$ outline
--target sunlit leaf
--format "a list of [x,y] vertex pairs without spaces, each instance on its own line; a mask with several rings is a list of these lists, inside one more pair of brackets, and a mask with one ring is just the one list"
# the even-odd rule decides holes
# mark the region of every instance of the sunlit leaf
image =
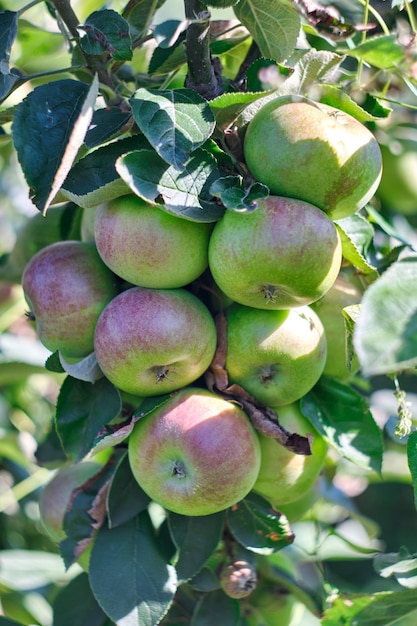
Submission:
[[322,626],[339,626],[342,624],[351,624],[357,626],[389,626],[397,622],[400,618],[404,618],[417,609],[417,595],[414,590],[406,590],[397,592],[383,592],[374,594],[362,595],[358,594],[354,595],[341,594],[334,602],[331,608],[326,610],[321,622]]
[[346,54],[361,60],[380,69],[388,69],[396,67],[405,61],[405,48],[397,42],[397,37],[394,33],[393,35],[383,35],[375,37],[368,37],[365,42],[358,45],[351,49],[346,48]]
[[179,171],[183,170],[192,153],[204,143],[212,134],[214,127],[214,117],[208,104],[196,91],[188,89],[166,90],[152,90],[143,88],[136,91],[134,97],[130,99],[133,115],[137,124],[161,158]]
[[394,372],[413,367],[417,364],[417,292],[415,288],[417,281],[417,255],[412,254],[395,263],[376,280],[365,292],[362,300],[361,313],[355,327],[354,340],[354,346],[365,376]]
[[370,279],[375,279],[379,276],[376,269],[366,258],[367,251],[373,240],[374,230],[371,224],[365,218],[355,213],[354,215],[335,221],[336,226],[338,230],[342,245],[343,256],[354,266],[360,270],[364,274],[369,275]]
[[280,62],[288,58],[294,49],[300,30],[300,17],[294,5],[286,0],[241,0],[233,9],[237,17],[248,30],[256,41],[264,57],[273,59]]

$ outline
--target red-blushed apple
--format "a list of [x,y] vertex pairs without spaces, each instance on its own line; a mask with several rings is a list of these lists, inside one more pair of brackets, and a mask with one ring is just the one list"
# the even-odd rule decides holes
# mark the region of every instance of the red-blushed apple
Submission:
[[382,160],[378,142],[369,129],[350,115],[336,108],[304,98],[283,96],[270,101],[260,109],[249,123],[244,139],[244,152],[247,165],[254,178],[269,187],[271,193],[296,198],[310,202],[326,212],[334,220],[353,214],[361,208],[373,197],[380,181],[382,170]]
[[214,321],[207,307],[195,296],[184,289],[162,290],[133,287],[115,297],[103,311],[97,323],[95,334],[95,352],[98,363],[106,377],[118,388],[135,395],[144,396],[162,395],[190,384],[202,375],[210,364],[216,348],[217,337]]
[[135,195],[118,198],[97,208],[94,227],[94,234],[97,248],[103,260],[114,273],[134,285],[152,288],[176,288],[183,287],[197,278],[208,266],[208,245],[212,224],[187,220],[170,214],[155,206],[150,205]]
[[60,241],[46,247],[35,254],[26,266],[22,279],[22,286],[27,303],[36,321],[37,334],[41,342],[51,351],[59,350],[65,358],[81,358],[93,352],[94,346],[94,331],[97,320],[103,309],[118,293],[117,279],[102,261],[94,245],[79,241]]
[[314,386],[321,376],[326,360],[326,339],[322,323],[316,314],[307,306],[286,310],[268,311],[245,306],[234,303],[226,310],[227,334],[226,368],[230,382],[238,384],[265,406],[277,406],[289,404],[302,397]]
[[311,447],[312,455],[301,455],[291,452],[271,438],[259,434],[259,439],[261,446],[261,466],[258,477],[253,488],[257,492],[271,502],[272,506],[279,511],[281,506],[296,501],[308,492],[313,486],[317,480],[323,467],[327,452],[327,445],[325,441],[308,420],[303,416],[297,402],[276,408],[277,413],[280,424],[290,432],[299,434],[304,436],[311,435],[313,439]]
[[170,399],[139,420],[129,437],[128,446],[129,460],[134,477],[150,498],[168,510],[187,516],[198,516],[207,515],[226,509],[245,497],[253,486],[258,475],[260,464],[260,453],[258,436],[246,415],[240,407],[205,389],[185,388],[172,395]]
[[251,307],[266,309],[285,309],[307,305],[320,298],[331,286],[339,273],[342,257],[341,242],[334,223],[323,211],[303,201],[281,197],[270,196],[258,201],[258,207],[252,212],[240,213],[228,210],[214,227],[209,244],[209,265],[216,284],[232,300]]
[[348,368],[348,355],[344,317],[342,311],[345,307],[360,303],[362,299],[362,291],[357,287],[346,280],[341,276],[339,276],[330,290],[326,293],[324,297],[312,305],[313,310],[317,313],[323,325],[327,340],[327,355],[323,373],[329,376],[335,377],[341,380],[347,380],[359,370],[359,361],[354,353],[351,362]]

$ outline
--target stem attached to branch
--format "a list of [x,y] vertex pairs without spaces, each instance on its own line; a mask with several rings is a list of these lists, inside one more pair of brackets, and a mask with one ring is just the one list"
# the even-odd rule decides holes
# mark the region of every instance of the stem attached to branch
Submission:
[[184,0],[186,18],[193,20],[187,29],[186,44],[186,53],[188,65],[188,72],[185,83],[187,87],[194,89],[205,98],[209,100],[223,93],[223,88],[220,61],[216,58],[212,58],[210,48],[210,20],[211,16],[205,4],[198,0]]

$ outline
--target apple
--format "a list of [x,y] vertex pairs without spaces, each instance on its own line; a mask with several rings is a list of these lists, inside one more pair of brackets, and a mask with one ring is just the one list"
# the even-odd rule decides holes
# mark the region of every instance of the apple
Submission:
[[417,127],[410,125],[398,125],[388,130],[384,142],[380,141],[380,146],[382,155],[383,169],[382,177],[376,195],[385,207],[408,216],[417,214]]
[[359,368],[359,362],[355,354],[349,370],[347,363],[346,336],[344,317],[342,311],[345,307],[360,303],[363,295],[360,289],[346,280],[340,275],[331,288],[323,298],[312,304],[312,307],[319,317],[323,325],[327,340],[327,357],[323,372],[325,374],[343,380],[349,379]]
[[340,238],[333,222],[324,212],[303,201],[281,197],[271,196],[258,202],[257,208],[253,212],[240,213],[228,210],[214,227],[209,244],[209,265],[216,284],[233,301],[252,307],[264,309],[285,309],[307,305],[323,296],[333,283],[339,272],[342,255]]
[[310,435],[314,437],[311,447],[312,455],[298,455],[288,450],[272,438],[259,434],[259,439],[261,446],[261,465],[258,477],[253,488],[258,493],[270,501],[273,507],[279,511],[281,506],[296,501],[305,495],[315,484],[323,467],[327,451],[327,445],[325,441],[312,425],[303,415],[297,403],[293,403],[276,408],[280,424],[290,432],[305,436]]
[[59,350],[65,358],[81,358],[93,352],[94,344],[94,330],[98,317],[104,308],[118,292],[116,277],[101,260],[94,245],[79,241],[60,241],[47,246],[35,254],[25,268],[22,279],[22,286],[27,303],[36,321],[37,334],[41,342],[51,351]]
[[217,341],[215,323],[208,309],[197,297],[184,289],[161,290],[133,287],[120,294],[109,303],[100,316],[95,331],[95,352],[98,363],[106,377],[118,388],[129,393],[140,396],[162,395],[185,386],[199,378],[209,366],[214,355]]
[[209,223],[191,221],[174,216],[155,206],[150,205],[135,195],[122,197],[97,207],[94,228],[94,234],[97,248],[103,260],[114,273],[134,285],[153,288],[177,288],[185,286],[200,276],[208,264],[208,242],[213,225]]
[[258,579],[256,569],[248,562],[244,560],[236,560],[231,563],[224,566],[221,571],[219,578],[221,587],[228,596],[236,599],[240,599],[246,597],[252,593],[256,587]]
[[272,193],[310,202],[324,211],[333,219],[338,219],[351,215],[361,208],[373,197],[380,181],[382,170],[382,158],[377,140],[368,128],[347,113],[330,106],[301,97],[281,96],[270,101],[260,108],[249,123],[244,138],[244,153],[247,165],[254,178],[269,187]]
[[323,327],[317,315],[307,306],[287,310],[269,311],[248,307],[234,303],[226,310],[227,330],[227,346],[225,366],[229,376],[229,382],[238,384],[265,406],[279,406],[288,404],[302,397],[314,386],[321,376],[326,360],[326,339]]
[[295,598],[287,589],[273,581],[265,579],[260,579],[256,588],[243,606],[243,613],[247,626],[289,626],[293,617],[296,605]]
[[131,469],[136,480],[150,498],[168,510],[187,516],[209,515],[227,508],[244,498],[252,488],[258,475],[261,460],[258,436],[246,415],[240,407],[205,389],[191,388],[178,390],[166,403],[159,406],[137,422],[128,440],[128,452]]
[[80,232],[81,240],[86,242],[95,243],[94,226],[97,207],[92,207],[88,208],[84,208],[82,213],[80,225]]
[[316,482],[311,488],[298,499],[288,503],[279,505],[279,512],[285,516],[290,524],[291,524],[303,518],[317,502],[320,498],[320,491]]

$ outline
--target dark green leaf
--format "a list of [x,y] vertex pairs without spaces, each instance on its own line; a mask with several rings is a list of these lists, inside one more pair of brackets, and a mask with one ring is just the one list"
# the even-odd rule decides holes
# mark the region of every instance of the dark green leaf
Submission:
[[[90,582],[94,595],[103,609],[118,626],[155,626],[166,613],[176,592],[176,576],[174,567],[166,563],[161,556],[148,514],[143,512],[125,524],[113,529],[102,526],[96,537],[90,560]],[[115,572],[118,574],[113,576],[108,573]]]
[[227,510],[227,521],[230,531],[238,542],[249,550],[266,550],[267,552],[279,550],[293,542],[295,537],[290,528],[286,517],[272,508],[269,502],[257,494],[250,492],[246,498]]
[[185,34],[182,34],[177,40],[175,44],[171,48],[158,47],[154,50],[149,64],[148,71],[150,75],[163,75],[171,73],[181,68],[186,62],[185,50],[184,49]]
[[200,570],[217,547],[221,537],[224,526],[224,512],[206,516],[188,517],[173,513],[170,513],[168,519],[170,533],[179,553],[175,566],[177,571],[178,580],[181,582],[188,580],[192,577]]
[[65,179],[82,144],[90,123],[98,90],[98,81],[96,77],[90,86],[74,80],[64,79],[38,86],[16,107],[12,129],[13,139],[19,161],[26,179],[30,187],[30,197],[39,210],[45,213]]
[[125,440],[130,434],[134,426],[134,421],[132,418],[131,420],[117,425],[112,425],[102,428],[95,438],[93,444],[94,454],[117,446]]
[[170,394],[166,394],[162,396],[155,396],[144,398],[135,412],[134,412],[133,416],[136,420],[143,417],[155,409],[161,406],[171,398]]
[[217,624],[223,626],[240,626],[241,620],[240,603],[236,600],[229,597],[221,590],[217,590],[210,593],[202,594],[200,601],[196,605],[191,621],[190,626],[213,626]]
[[65,451],[70,458],[80,460],[92,449],[94,440],[101,429],[116,417],[121,409],[121,398],[117,389],[104,377],[94,384],[78,380],[68,376],[61,387],[58,399],[56,415],[57,429]]
[[381,431],[375,422],[365,398],[351,387],[335,379],[328,378],[323,376],[318,383],[301,401],[301,411],[312,423],[318,431],[341,455],[359,466],[381,473],[383,450],[383,441]]
[[392,108],[383,103],[376,97],[368,93],[367,92],[365,100],[362,104],[362,108],[369,112],[373,117],[382,119],[387,118],[392,114]]
[[126,61],[132,59],[132,46],[129,26],[128,22],[115,11],[108,9],[96,11],[89,15],[85,23],[78,28],[86,33],[80,40],[80,44],[84,52],[90,55],[98,55],[107,54],[116,61]]
[[366,290],[361,303],[361,312],[355,328],[354,339],[354,346],[365,376],[394,372],[413,367],[417,364],[417,292],[415,287],[417,283],[417,255],[412,254],[395,263],[386,271]]
[[129,188],[116,171],[115,163],[120,156],[135,150],[149,147],[147,140],[141,135],[134,136],[116,141],[94,151],[78,161],[70,171],[63,184],[61,192],[66,198],[85,208],[93,207],[130,192]]
[[107,497],[107,511],[110,528],[114,528],[128,521],[147,508],[150,499],[140,487],[132,474],[127,454],[125,454],[121,459],[116,469],[112,479]]
[[160,48],[170,48],[176,44],[181,34],[185,32],[191,20],[168,20],[154,27],[153,33],[155,40]]
[[181,173],[173,167],[168,165],[157,153],[149,150],[143,150],[132,152],[119,158],[116,164],[116,168],[123,180],[128,184],[132,191],[148,202],[154,203],[161,196],[165,204],[157,204],[160,208],[180,217],[194,221],[215,222],[224,214],[224,209],[214,203],[205,202],[211,198],[209,191],[211,185],[219,176],[219,172],[215,158],[201,148],[194,153]]
[[88,626],[106,626],[108,622],[108,618],[100,607],[92,593],[86,573],[82,573],[74,579],[67,585],[59,591],[53,604],[53,626]]
[[12,619],[2,616],[0,616],[0,626],[23,626],[25,625],[21,622],[18,622]]
[[373,37],[368,37],[365,42],[358,45],[352,48],[345,48],[344,52],[349,55],[380,69],[387,69],[394,68],[405,61],[405,48],[397,40],[397,36],[393,34],[391,35],[384,35]]
[[286,0],[259,0],[255,3],[251,0],[241,0],[234,8],[235,15],[249,31],[261,50],[262,56],[280,62],[289,57],[295,47],[300,28],[300,16],[294,5]]
[[132,31],[139,36],[147,33],[149,26],[154,18],[155,12],[164,4],[166,0],[129,0],[122,13],[122,16],[128,21]]
[[250,212],[256,209],[258,200],[268,197],[269,193],[269,189],[264,185],[260,183],[255,183],[245,190],[241,177],[237,176],[230,176],[217,179],[211,187],[210,192],[215,196],[220,198],[223,204],[227,209],[239,212]]
[[45,364],[45,368],[49,371],[55,372],[58,373],[64,373],[65,371],[61,363],[59,350],[50,355],[46,361]]
[[0,11],[0,59],[1,63],[0,66],[2,73],[4,70],[6,61],[7,66],[8,64],[10,56],[10,51],[17,34],[18,14],[17,12],[5,10],[6,11]]
[[185,167],[190,155],[208,139],[214,130],[214,117],[208,104],[196,91],[188,89],[164,90],[157,91],[143,88],[138,90],[130,101],[134,118],[137,124],[161,158],[176,169],[182,171]]
[[198,591],[207,592],[213,591],[220,588],[220,583],[219,578],[213,570],[205,566],[190,580],[188,584],[194,589]]
[[92,148],[101,144],[111,139],[118,134],[128,125],[131,118],[130,112],[123,111],[118,107],[107,107],[98,109],[94,112],[89,130],[88,131],[85,138],[85,143],[88,148]]
[[331,608],[326,610],[321,622],[323,626],[339,626],[343,624],[359,626],[388,626],[397,622],[400,618],[404,618],[417,609],[417,595],[415,590],[405,590],[397,592],[383,592],[375,594],[361,595],[352,595],[342,594],[336,599]]
[[417,431],[413,431],[409,436],[407,442],[407,452],[408,464],[411,476],[413,486],[414,494],[414,503],[417,510]]
[[93,476],[78,488],[73,491],[69,506],[64,516],[64,529],[66,537],[60,543],[60,549],[61,555],[67,568],[85,551],[94,540],[94,536],[97,530],[104,522],[105,510],[104,501],[117,459],[115,455]]

